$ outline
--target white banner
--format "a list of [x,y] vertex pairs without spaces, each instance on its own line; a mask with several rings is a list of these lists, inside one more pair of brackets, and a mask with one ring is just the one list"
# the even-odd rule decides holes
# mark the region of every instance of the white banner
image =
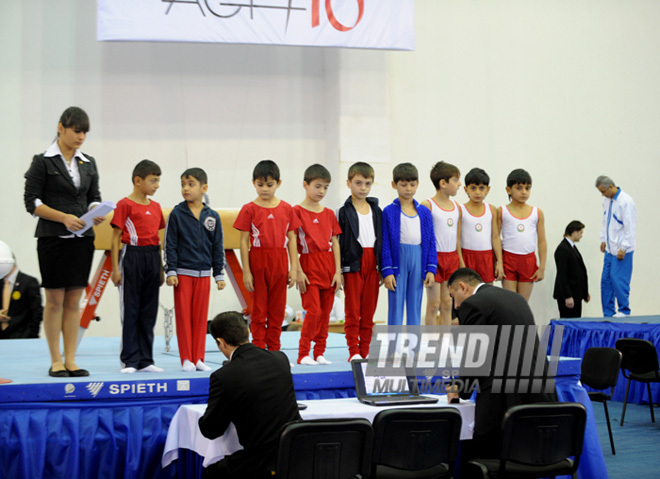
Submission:
[[162,41],[240,43],[345,47],[408,50],[414,50],[414,0],[97,0],[98,41]]

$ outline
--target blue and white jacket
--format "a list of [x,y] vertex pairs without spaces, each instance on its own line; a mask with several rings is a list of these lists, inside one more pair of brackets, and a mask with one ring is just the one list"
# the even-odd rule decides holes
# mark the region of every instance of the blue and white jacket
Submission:
[[[382,245],[381,268],[383,278],[390,275],[399,276],[401,220],[401,207],[398,197],[382,211]],[[422,277],[423,281],[427,273],[437,274],[437,257],[432,215],[429,209],[413,200],[416,209],[420,218],[421,236],[422,262],[423,268]]]
[[212,268],[215,281],[224,281],[224,264],[225,260],[223,238],[223,231],[219,214],[204,204],[198,220],[188,206],[187,202],[183,201],[177,205],[170,213],[166,228],[164,250],[165,271],[168,277],[179,275],[198,277],[210,277]]
[[626,254],[635,251],[636,222],[636,206],[631,196],[619,188],[618,193],[611,199],[604,196],[602,204],[604,213],[603,212],[602,224],[600,235],[601,242],[606,244],[606,252],[612,255],[617,255],[618,251],[623,250]]

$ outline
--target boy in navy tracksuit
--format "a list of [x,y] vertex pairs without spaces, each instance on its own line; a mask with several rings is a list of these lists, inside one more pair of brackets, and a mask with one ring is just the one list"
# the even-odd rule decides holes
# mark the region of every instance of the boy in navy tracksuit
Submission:
[[184,200],[175,207],[170,214],[167,224],[165,242],[165,269],[167,276],[167,284],[174,287],[174,292],[177,341],[183,370],[191,372],[196,370],[205,371],[211,370],[204,362],[209,300],[209,279],[212,267],[218,290],[224,289],[224,257],[223,232],[219,214],[201,202],[208,188],[206,173],[200,168],[190,168],[181,175],[181,187]]

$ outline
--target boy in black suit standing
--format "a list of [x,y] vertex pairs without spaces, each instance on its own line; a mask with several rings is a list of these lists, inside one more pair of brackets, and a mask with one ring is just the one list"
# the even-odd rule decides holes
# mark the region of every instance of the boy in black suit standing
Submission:
[[0,339],[15,339],[38,338],[43,314],[42,301],[38,279],[20,272],[15,264],[11,271],[0,281],[2,294],[0,298],[2,305],[0,311]]
[[560,318],[568,318],[581,317],[582,307],[582,299],[589,303],[588,280],[587,271],[581,255],[577,249],[576,244],[583,236],[585,225],[576,220],[569,223],[565,230],[564,238],[555,251],[554,256],[557,270],[554,288],[553,298],[557,300]]

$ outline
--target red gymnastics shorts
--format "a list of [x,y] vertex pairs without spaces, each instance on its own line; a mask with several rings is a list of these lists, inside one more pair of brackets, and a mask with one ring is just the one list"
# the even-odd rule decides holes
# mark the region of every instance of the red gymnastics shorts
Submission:
[[437,252],[438,268],[435,277],[435,282],[442,283],[448,280],[451,275],[459,268],[459,260],[457,252],[453,250],[453,252]]
[[531,253],[523,255],[503,251],[504,280],[523,282],[533,282],[532,275],[538,270],[537,259],[535,253]]
[[465,267],[475,270],[481,277],[483,282],[488,283],[494,282],[495,278],[494,269],[495,259],[493,250],[482,250],[482,251],[462,249],[462,254],[465,265]]

